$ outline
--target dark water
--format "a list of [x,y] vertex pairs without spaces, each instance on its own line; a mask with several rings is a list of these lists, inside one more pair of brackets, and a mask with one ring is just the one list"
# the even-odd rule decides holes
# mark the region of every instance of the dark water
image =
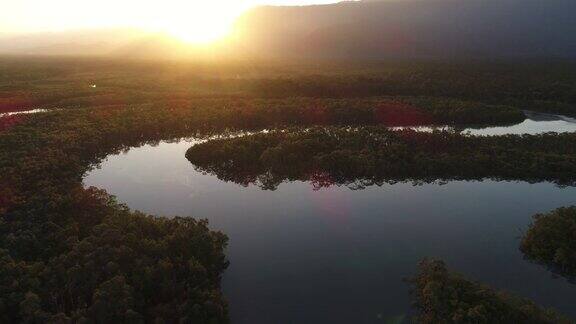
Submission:
[[354,191],[344,187],[335,187],[314,191],[310,184],[301,182],[284,183],[275,191],[265,191],[252,186],[247,188],[196,172],[183,155],[193,142],[181,141],[131,149],[128,153],[111,156],[85,178],[85,185],[103,188],[134,209],[156,214],[190,216],[209,219],[211,228],[224,231],[230,238],[227,254],[232,264],[224,276],[223,287],[230,304],[233,323],[397,323],[411,315],[409,287],[402,279],[414,273],[418,261],[425,257],[437,257],[446,261],[449,267],[470,277],[534,300],[541,305],[552,306],[576,318],[574,300],[576,285],[555,277],[543,267],[524,260],[519,249],[519,238],[530,223],[533,214],[576,203],[576,188],[561,188],[549,183],[531,184],[520,182],[451,182],[445,185],[430,184],[419,186],[399,184]]

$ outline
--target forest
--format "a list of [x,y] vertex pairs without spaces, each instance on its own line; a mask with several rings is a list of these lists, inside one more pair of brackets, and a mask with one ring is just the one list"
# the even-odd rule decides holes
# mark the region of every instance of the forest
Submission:
[[534,216],[534,222],[522,238],[521,249],[528,258],[548,266],[553,272],[571,279],[576,278],[576,207],[563,207],[544,214],[538,214]]
[[182,102],[197,98],[362,98],[378,96],[395,96],[454,98],[494,105],[507,105],[530,110],[576,115],[576,77],[573,72],[576,67],[572,61],[542,61],[532,60],[511,62],[466,61],[446,62],[412,61],[366,62],[336,61],[233,61],[224,63],[164,62],[94,58],[21,58],[0,56],[0,112],[41,106],[64,109],[83,107],[112,106],[123,106],[149,103]]
[[[206,221],[183,217],[169,218],[133,211],[102,190],[82,187],[82,177],[109,155],[148,143],[191,136],[208,139],[217,134],[224,137],[192,147],[186,156],[194,165],[221,178],[243,184],[256,183],[271,190],[286,180],[306,180],[319,187],[335,184],[355,187],[393,181],[440,181],[448,179],[507,179],[529,181],[553,181],[560,185],[573,185],[576,172],[574,134],[554,134],[481,138],[453,132],[418,133],[410,130],[392,131],[382,126],[424,125],[507,124],[523,120],[522,109],[574,114],[576,91],[574,76],[567,72],[566,63],[517,65],[427,65],[400,63],[396,66],[331,65],[298,67],[269,64],[250,68],[232,64],[221,68],[214,78],[215,67],[120,62],[53,59],[26,60],[7,58],[0,61],[0,112],[33,108],[54,108],[46,113],[0,117],[0,322],[60,323],[107,322],[225,323],[229,321],[228,304],[221,290],[221,277],[229,265],[224,251],[228,243],[225,233],[210,230]],[[415,283],[417,303],[422,322],[563,322],[561,317],[525,301],[515,301],[449,273],[440,262],[424,262]],[[562,210],[538,218],[522,243],[522,250],[538,261],[556,264],[568,272],[574,269],[571,243],[565,243],[574,222],[562,223],[574,211]],[[244,132],[257,133],[233,138],[229,136]]]
[[573,321],[557,313],[553,310],[543,308],[536,305],[531,301],[523,299],[502,291],[498,291],[480,283],[467,279],[458,273],[450,272],[443,261],[427,259],[420,262],[417,275],[409,280],[413,287],[413,293],[415,297],[415,304],[420,312],[418,319],[418,323],[533,323],[573,323]]

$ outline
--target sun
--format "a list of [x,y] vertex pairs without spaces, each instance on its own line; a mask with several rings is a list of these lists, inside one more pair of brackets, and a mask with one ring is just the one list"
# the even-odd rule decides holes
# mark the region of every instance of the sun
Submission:
[[230,34],[232,27],[227,25],[214,24],[212,25],[183,23],[185,24],[174,24],[165,28],[165,31],[170,35],[188,43],[197,44],[206,44],[213,43],[224,38]]
[[162,20],[160,28],[167,33],[186,42],[196,44],[206,44],[215,42],[224,38],[232,32],[233,24],[236,19],[243,11],[244,7],[231,1],[188,1],[180,2],[180,6],[174,6],[169,14]]

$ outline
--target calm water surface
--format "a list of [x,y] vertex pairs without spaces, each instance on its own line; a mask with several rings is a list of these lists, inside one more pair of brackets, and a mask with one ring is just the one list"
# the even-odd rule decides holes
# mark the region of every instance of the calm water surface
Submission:
[[550,132],[564,133],[567,132],[576,132],[576,119],[569,117],[558,115],[546,114],[528,111],[523,111],[527,117],[525,121],[516,125],[503,127],[492,127],[477,129],[467,129],[473,135],[484,135],[529,134],[536,134]]
[[[576,132],[576,119],[565,116],[541,113],[530,111],[523,111],[527,118],[522,122],[518,124],[509,126],[485,127],[481,128],[467,128],[462,130],[463,133],[467,133],[471,135],[486,136],[531,134],[531,135],[552,132],[561,133],[572,132]],[[397,130],[409,128],[410,129],[415,129],[419,131],[429,132],[435,130],[450,130],[454,127],[446,126],[436,126],[432,127],[422,126],[417,127],[393,127],[392,129]]]
[[[229,301],[233,323],[395,323],[404,321],[411,315],[409,286],[402,280],[415,272],[417,262],[423,257],[437,257],[445,260],[450,268],[497,287],[506,289],[576,317],[573,300],[576,295],[576,286],[561,278],[556,278],[544,268],[524,260],[518,248],[521,235],[530,223],[533,214],[576,203],[576,188],[561,188],[549,183],[531,184],[520,182],[451,182],[445,185],[430,184],[419,186],[407,184],[388,185],[355,191],[344,187],[333,187],[315,191],[309,183],[300,182],[284,183],[275,191],[264,191],[254,186],[246,187],[220,181],[215,176],[198,173],[184,157],[185,151],[195,142],[183,140],[175,143],[163,142],[156,146],[147,145],[131,149],[128,153],[110,156],[100,167],[85,176],[84,185],[102,187],[132,208],[153,214],[190,216],[209,219],[211,228],[223,231],[230,239],[227,255],[232,264],[224,275],[223,288]],[[533,130],[534,125],[527,121],[524,125]],[[490,131],[500,133],[501,127]]]

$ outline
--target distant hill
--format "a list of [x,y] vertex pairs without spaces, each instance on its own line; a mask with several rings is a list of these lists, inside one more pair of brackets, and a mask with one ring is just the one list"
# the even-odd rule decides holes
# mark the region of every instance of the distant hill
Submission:
[[254,55],[286,57],[331,58],[364,58],[371,59],[395,57],[551,57],[576,57],[576,0],[373,0],[371,1],[345,2],[336,4],[299,7],[259,7],[247,13],[237,21],[237,41],[242,44],[242,48]]
[[107,55],[135,39],[139,39],[148,35],[136,29],[120,28],[112,29],[86,30],[79,30],[60,32],[52,32],[16,35],[0,34],[0,54],[35,55],[59,55],[82,56],[86,55],[95,56]]
[[97,56],[150,59],[184,59],[205,58],[216,53],[220,55],[226,51],[233,51],[232,47],[228,44],[225,49],[219,46],[209,50],[186,43],[166,34],[145,32],[137,29],[101,29],[99,30],[80,30],[60,32],[17,35],[0,34],[0,55],[24,55],[73,56]]
[[127,29],[69,32],[12,37],[0,35],[0,53],[62,55],[106,55],[128,57],[181,59],[215,55],[232,57],[334,59],[438,58],[576,58],[576,0],[365,0],[324,5],[290,7],[262,6],[249,11],[237,20],[234,34],[229,42],[207,52],[173,39]]

